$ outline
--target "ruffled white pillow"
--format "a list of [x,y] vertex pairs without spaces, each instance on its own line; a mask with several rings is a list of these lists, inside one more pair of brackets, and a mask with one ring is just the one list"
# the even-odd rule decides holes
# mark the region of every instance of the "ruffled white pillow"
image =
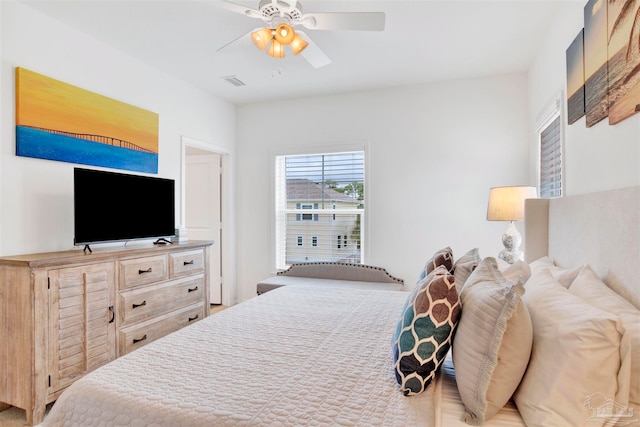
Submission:
[[471,425],[481,425],[495,415],[508,401],[517,387],[525,371],[530,354],[532,342],[532,325],[527,309],[521,299],[524,289],[521,279],[509,280],[500,273],[495,258],[485,258],[467,279],[461,295],[462,313],[454,340],[452,355],[458,389],[465,408],[464,420]]

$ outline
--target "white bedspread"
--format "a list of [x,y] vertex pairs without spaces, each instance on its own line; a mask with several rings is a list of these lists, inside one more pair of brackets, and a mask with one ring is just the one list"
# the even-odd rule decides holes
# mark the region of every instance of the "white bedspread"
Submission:
[[433,386],[420,395],[407,397],[400,392],[393,374],[390,342],[407,292],[306,287],[283,287],[223,311],[120,358],[79,380],[62,394],[45,420],[44,426],[96,426],[100,425],[163,426],[264,425],[297,426],[331,425],[430,426],[434,424]]

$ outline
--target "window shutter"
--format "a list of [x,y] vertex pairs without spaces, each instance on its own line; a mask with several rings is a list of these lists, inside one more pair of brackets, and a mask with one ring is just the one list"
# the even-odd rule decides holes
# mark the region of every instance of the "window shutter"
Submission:
[[559,115],[545,127],[540,134],[540,198],[556,198],[562,196],[562,169],[563,165],[562,152],[561,127],[561,119]]
[[[353,152],[300,155],[276,156],[276,234],[276,269],[284,269],[293,263],[308,262],[331,262],[362,263],[361,241],[363,237],[361,229],[365,212],[364,187],[364,151]],[[297,236],[302,235],[313,236],[310,245],[298,246]],[[346,244],[348,238],[357,243],[353,245]]]
[[276,266],[285,265],[286,253],[286,246],[284,243],[287,239],[287,215],[286,211],[287,205],[286,189],[285,170],[285,157],[276,157],[274,170],[275,174],[275,221],[274,238],[276,242],[284,242],[281,244],[277,244],[275,248],[274,259]]

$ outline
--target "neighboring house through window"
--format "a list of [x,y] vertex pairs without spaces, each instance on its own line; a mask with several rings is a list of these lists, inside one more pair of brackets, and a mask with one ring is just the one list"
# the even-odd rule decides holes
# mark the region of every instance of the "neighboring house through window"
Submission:
[[[307,262],[331,262],[362,263],[362,225],[365,212],[364,183],[365,160],[364,151],[350,151],[334,153],[282,155],[275,156],[275,212],[276,218],[275,231],[276,269],[283,269],[292,263]],[[303,236],[312,236],[305,247]],[[356,244],[346,244],[350,240]]]

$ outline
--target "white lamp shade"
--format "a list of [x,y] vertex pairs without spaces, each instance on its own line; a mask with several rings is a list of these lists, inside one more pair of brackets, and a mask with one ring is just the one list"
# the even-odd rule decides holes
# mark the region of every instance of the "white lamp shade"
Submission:
[[524,218],[524,200],[538,197],[536,187],[522,186],[509,186],[507,187],[495,187],[490,189],[489,199],[487,213],[487,220],[492,221],[522,221]]

